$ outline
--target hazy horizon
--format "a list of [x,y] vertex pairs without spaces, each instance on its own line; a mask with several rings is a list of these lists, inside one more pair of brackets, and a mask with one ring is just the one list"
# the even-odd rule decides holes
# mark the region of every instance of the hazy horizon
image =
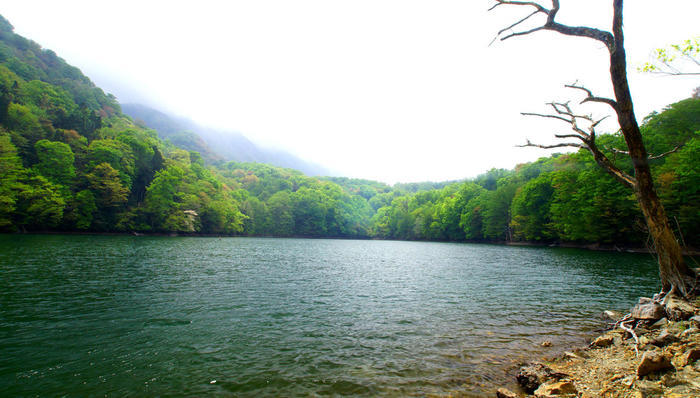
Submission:
[[[385,1],[343,3],[322,1],[233,3],[199,2],[196,7],[186,3],[125,1],[105,13],[104,5],[82,1],[47,3],[27,0],[4,5],[2,13],[20,34],[59,54],[123,103],[136,102],[207,127],[238,132],[260,146],[283,150],[344,176],[389,182],[451,181],[474,177],[492,168],[508,168],[550,154],[544,150],[514,147],[529,138],[535,142],[554,143],[553,133],[567,131],[566,125],[520,116],[523,111],[544,112],[547,101],[581,98],[579,94],[562,87],[577,80],[601,95],[611,95],[606,50],[596,42],[544,32],[489,45],[496,32],[528,13],[521,9],[486,12],[490,1],[469,2],[447,1],[438,3]],[[698,77],[667,77],[638,73],[635,68],[650,59],[651,50],[697,36],[698,1],[678,0],[675,7],[651,7],[647,1],[626,4],[625,21],[629,76],[638,119],[686,97],[700,84]],[[562,23],[608,28],[611,11],[609,0],[563,2],[560,15]],[[581,113],[611,114],[599,104],[580,108]],[[617,125],[610,123],[601,130],[614,131]]]

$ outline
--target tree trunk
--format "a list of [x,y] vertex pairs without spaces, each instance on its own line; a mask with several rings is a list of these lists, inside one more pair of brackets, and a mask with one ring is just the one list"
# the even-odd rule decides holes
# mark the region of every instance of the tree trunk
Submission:
[[626,58],[622,25],[622,16],[623,0],[614,0],[614,17],[613,26],[614,46],[610,50],[610,73],[617,104],[616,111],[620,127],[628,148],[630,157],[633,163],[636,182],[634,189],[636,197],[646,221],[658,258],[661,282],[663,292],[668,292],[674,287],[684,296],[690,293],[694,288],[695,274],[685,263],[682,253],[682,249],[671,228],[667,216],[654,187],[646,151],[640,129],[635,116],[626,71]]
[[682,254],[682,250],[670,226],[663,207],[653,188],[642,193],[642,187],[638,187],[635,193],[645,218],[658,257],[660,276],[662,284],[662,291],[668,292],[675,286],[679,293],[685,296],[693,290],[695,282],[695,274],[685,263]]

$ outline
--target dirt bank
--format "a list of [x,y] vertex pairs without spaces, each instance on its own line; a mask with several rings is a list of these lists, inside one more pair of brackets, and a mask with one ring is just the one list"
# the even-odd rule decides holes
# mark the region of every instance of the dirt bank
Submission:
[[[696,316],[686,320],[669,321],[666,316],[659,320],[632,321],[626,325],[635,335],[618,327],[605,333],[593,340],[590,346],[569,351],[555,359],[532,364],[517,376],[524,389],[516,392],[501,390],[494,396],[505,397],[596,397],[632,397],[636,398],[657,397],[675,398],[686,397],[700,397],[700,319],[697,301],[689,308]],[[680,318],[688,318],[690,314]]]

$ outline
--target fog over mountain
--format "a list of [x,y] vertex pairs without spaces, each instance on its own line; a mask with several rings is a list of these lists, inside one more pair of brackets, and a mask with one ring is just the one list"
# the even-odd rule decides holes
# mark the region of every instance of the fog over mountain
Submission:
[[301,159],[285,151],[262,147],[257,145],[240,133],[202,126],[188,119],[171,115],[145,105],[130,103],[132,104],[121,104],[123,112],[134,119],[137,124],[156,130],[160,138],[169,140],[175,145],[184,149],[200,152],[205,160],[211,163],[224,161],[254,162],[271,164],[276,166],[295,169],[312,176],[325,176],[333,174],[329,170],[321,166]]

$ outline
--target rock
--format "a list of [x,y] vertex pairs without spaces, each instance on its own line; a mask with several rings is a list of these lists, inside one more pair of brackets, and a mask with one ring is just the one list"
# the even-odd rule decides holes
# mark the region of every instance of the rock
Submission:
[[664,317],[665,318],[662,318],[650,326],[651,329],[659,329],[663,328],[668,325],[668,319]]
[[645,352],[637,369],[637,375],[640,377],[647,375],[651,373],[669,369],[673,367],[669,358],[661,353],[654,351]]
[[607,319],[611,320],[616,321],[621,318],[622,318],[622,314],[616,311],[607,310],[602,313],[602,315],[603,319]]
[[574,384],[568,381],[563,382],[547,383],[541,385],[534,393],[537,398],[561,397],[570,396],[576,396],[578,392]]
[[633,385],[636,379],[636,376],[632,375],[628,375],[630,376],[627,376],[621,380],[621,384],[629,388]]
[[649,343],[657,346],[662,347],[680,340],[678,337],[671,333],[665,328],[657,337],[649,342]]
[[517,394],[505,388],[499,388],[496,393],[497,398],[518,398]]
[[683,354],[682,353],[679,363],[681,367],[686,366],[699,359],[700,359],[700,349],[695,348],[687,351]]
[[640,392],[642,397],[655,396],[660,396],[663,392],[663,388],[659,382],[654,382],[647,380],[637,380],[634,385]]
[[637,336],[641,336],[649,333],[650,331],[649,329],[645,328],[640,326],[640,327],[635,328],[634,331]]
[[680,336],[681,338],[685,338],[692,334],[694,334],[700,332],[700,328],[699,330],[698,328],[693,326],[694,327],[689,328],[682,332]]
[[700,328],[700,316],[696,316],[698,315],[694,316],[689,319],[692,325],[698,328]]
[[516,378],[519,383],[527,393],[532,393],[542,384],[551,379],[559,380],[565,376],[564,374],[554,372],[552,369],[540,363],[534,363],[521,368]]
[[631,314],[633,318],[643,320],[657,320],[662,318],[665,314],[664,307],[648,298],[640,298],[639,303],[632,309]]
[[675,321],[685,320],[689,319],[694,316],[695,307],[687,301],[676,297],[672,296],[666,301],[666,313],[669,319]]
[[667,372],[661,377],[660,377],[659,381],[661,385],[668,388],[669,387],[674,387],[678,385],[683,383],[679,378],[675,377],[675,372]]
[[648,344],[650,344],[651,340],[649,337],[645,336],[641,336],[640,338],[639,336],[639,343],[640,347],[643,347],[647,345]]
[[614,341],[614,337],[609,335],[602,335],[595,339],[591,344],[592,346],[599,347],[607,347],[613,344]]

